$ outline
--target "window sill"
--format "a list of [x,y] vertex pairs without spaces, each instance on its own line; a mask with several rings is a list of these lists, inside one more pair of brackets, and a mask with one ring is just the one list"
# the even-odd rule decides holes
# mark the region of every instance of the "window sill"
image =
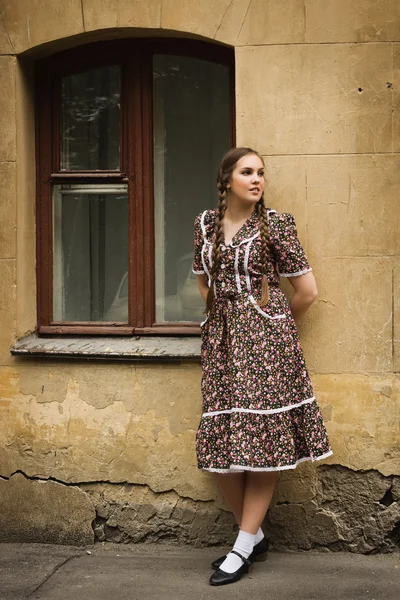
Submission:
[[162,337],[158,336],[110,337],[39,337],[36,333],[20,339],[12,346],[10,351],[12,355],[37,358],[37,357],[48,358],[115,360],[142,361],[159,361],[200,360],[200,337]]

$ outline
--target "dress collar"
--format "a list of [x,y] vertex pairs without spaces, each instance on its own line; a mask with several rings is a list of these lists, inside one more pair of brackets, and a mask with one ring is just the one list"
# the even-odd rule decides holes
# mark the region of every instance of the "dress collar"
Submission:
[[255,209],[253,212],[233,237],[229,245],[227,246],[237,247],[251,240],[258,236],[260,232],[259,227],[259,219]]
[[[231,241],[228,247],[237,247],[259,236],[260,235],[259,220],[258,216],[255,210],[253,212],[234,236]],[[202,225],[204,238],[208,243],[212,244],[214,240],[214,228],[217,212],[216,208],[203,213],[202,220]],[[267,214],[277,212],[272,209],[267,208]]]

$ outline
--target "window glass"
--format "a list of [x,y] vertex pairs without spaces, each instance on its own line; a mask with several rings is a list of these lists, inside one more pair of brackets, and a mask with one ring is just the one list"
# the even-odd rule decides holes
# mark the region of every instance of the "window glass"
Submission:
[[82,73],[74,74],[63,78],[61,85],[61,170],[118,170],[120,166],[120,66],[107,66]]
[[71,185],[55,185],[53,192],[53,315],[54,321],[109,321],[128,322],[128,301],[127,280],[128,258],[128,209],[127,186],[122,184],[114,185]]
[[205,209],[214,207],[217,201],[216,188],[217,169],[224,153],[229,149],[230,137],[230,112],[229,67],[193,58],[155,54],[153,64],[154,173],[155,211],[156,322],[181,321],[200,321],[204,319],[204,304],[197,287],[196,276],[192,274],[193,246],[193,222],[196,214]]

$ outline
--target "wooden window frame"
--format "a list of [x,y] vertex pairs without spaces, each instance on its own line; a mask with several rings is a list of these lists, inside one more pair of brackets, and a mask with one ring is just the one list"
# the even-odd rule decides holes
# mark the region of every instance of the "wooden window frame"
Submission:
[[[156,323],[155,318],[155,264],[152,107],[152,63],[154,54],[167,54],[196,58],[228,66],[230,75],[230,147],[235,146],[234,63],[233,49],[216,44],[183,39],[137,38],[96,43],[71,49],[39,61],[36,66],[36,127],[37,189],[36,215],[37,223],[37,309],[38,333],[45,335],[63,334],[88,335],[200,335],[200,325],[194,322],[176,323]],[[91,322],[53,322],[53,291],[52,188],[54,184],[89,183],[105,183],[126,183],[128,188],[128,249],[129,323]],[[60,86],[62,77],[108,65],[121,65],[121,142],[119,171],[60,171]]]

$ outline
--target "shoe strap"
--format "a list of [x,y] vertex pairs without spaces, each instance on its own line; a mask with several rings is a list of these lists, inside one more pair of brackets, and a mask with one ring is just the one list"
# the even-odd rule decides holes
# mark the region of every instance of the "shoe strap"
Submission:
[[238,556],[244,562],[242,563],[249,565],[247,566],[252,566],[252,563],[247,558],[243,556],[238,552],[236,550],[232,549],[230,552]]

